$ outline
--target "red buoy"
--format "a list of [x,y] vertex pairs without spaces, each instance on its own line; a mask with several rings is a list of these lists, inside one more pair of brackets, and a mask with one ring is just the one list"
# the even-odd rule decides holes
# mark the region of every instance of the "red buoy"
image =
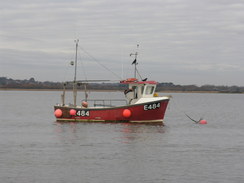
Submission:
[[62,115],[62,110],[60,109],[56,109],[54,113],[57,118],[60,118]]
[[69,112],[71,116],[77,115],[76,114],[76,110],[75,109],[71,109]]
[[124,109],[123,112],[123,117],[128,118],[130,117],[132,113],[131,112],[129,109]]
[[205,120],[201,120],[200,119],[199,124],[207,124],[207,121]]

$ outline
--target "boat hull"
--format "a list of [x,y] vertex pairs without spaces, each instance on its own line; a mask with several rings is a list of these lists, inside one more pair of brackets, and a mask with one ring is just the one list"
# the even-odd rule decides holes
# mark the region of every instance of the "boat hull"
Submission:
[[57,110],[61,111],[60,115],[56,115],[56,120],[59,122],[69,122],[73,121],[78,122],[116,122],[139,123],[163,123],[164,117],[169,100],[169,99],[165,99],[156,101],[144,103],[117,107],[110,107],[102,108],[104,107],[94,108],[73,107],[71,106],[63,106],[55,105],[54,108],[55,114]]

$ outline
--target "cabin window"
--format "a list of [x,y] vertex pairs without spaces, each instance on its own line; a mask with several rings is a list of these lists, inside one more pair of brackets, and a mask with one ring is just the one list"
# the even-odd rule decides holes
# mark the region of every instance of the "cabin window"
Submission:
[[137,86],[133,86],[132,89],[134,92],[134,97],[136,100],[137,96]]
[[143,94],[144,90],[144,86],[142,86],[141,89],[141,94]]
[[153,94],[154,90],[154,86],[147,86],[146,89],[145,93],[146,95],[150,95]]

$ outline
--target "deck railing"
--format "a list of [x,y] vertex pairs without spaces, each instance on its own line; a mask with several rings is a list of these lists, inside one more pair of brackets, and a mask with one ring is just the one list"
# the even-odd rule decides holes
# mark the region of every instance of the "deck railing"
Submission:
[[121,105],[127,105],[127,101],[124,99],[105,99],[107,100],[103,99],[91,99],[87,100],[88,104],[91,105],[93,104],[94,107],[115,107]]

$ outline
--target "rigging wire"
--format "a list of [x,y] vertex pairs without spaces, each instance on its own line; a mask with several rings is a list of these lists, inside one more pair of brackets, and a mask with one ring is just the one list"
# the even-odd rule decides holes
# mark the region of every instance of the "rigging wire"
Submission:
[[142,78],[137,68],[136,67],[136,71],[142,81]]
[[82,57],[79,51],[79,56],[81,61],[82,69],[83,72],[85,77],[85,80],[89,80],[87,78],[87,75],[84,62],[82,61]]
[[120,79],[124,79],[120,77],[122,76],[120,76],[107,67],[101,63],[94,57],[88,52],[80,46],[79,46],[81,50],[85,53],[94,61],[102,67],[113,74],[115,76]]

